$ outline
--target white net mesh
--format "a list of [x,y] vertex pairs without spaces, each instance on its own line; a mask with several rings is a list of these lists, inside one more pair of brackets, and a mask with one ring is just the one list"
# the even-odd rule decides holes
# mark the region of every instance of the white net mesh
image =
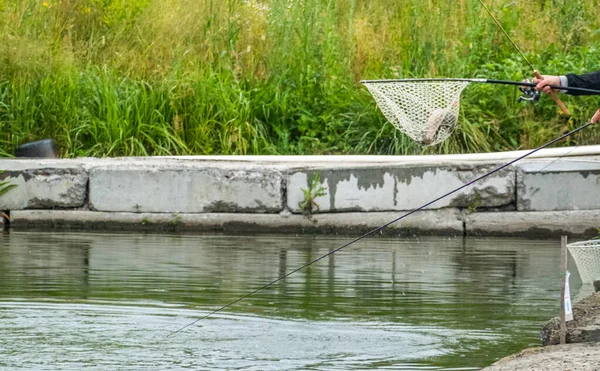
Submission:
[[398,129],[414,140],[424,145],[435,145],[448,138],[457,124],[459,111],[460,96],[464,88],[468,85],[470,81],[445,81],[409,80],[407,81],[370,81],[363,82],[374,98],[385,117]]
[[568,250],[572,257],[576,265],[582,281],[584,283],[591,283],[596,279],[600,279],[600,239],[592,240],[573,243],[567,245]]

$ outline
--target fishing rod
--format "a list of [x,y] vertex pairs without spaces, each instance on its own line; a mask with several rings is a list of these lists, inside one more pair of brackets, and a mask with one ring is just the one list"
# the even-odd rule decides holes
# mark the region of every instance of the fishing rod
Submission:
[[502,170],[527,157],[580,131],[591,125],[600,118],[600,111],[599,109],[591,121],[571,131],[566,133],[539,147],[526,153],[519,157],[496,168],[491,171],[476,178],[451,191],[440,196],[420,206],[381,226],[366,233],[339,247],[279,277],[225,305],[218,308],[182,327],[168,334],[165,338],[175,334],[215,314],[220,312],[245,299],[257,293],[266,289],[292,275],[324,259],[363,239],[372,235],[405,218],[475,183]]
[[[527,63],[532,70],[535,77],[541,80],[544,78],[539,72],[527,58],[518,46],[503,27],[487,6],[483,2],[482,0],[478,0],[481,5],[508,39],[510,42]],[[552,98],[560,108],[563,113],[567,115],[570,115],[569,111],[562,101],[558,97],[555,91],[551,89],[550,94]]]
[[[480,83],[495,84],[534,88],[538,84],[530,82],[524,82],[508,80],[482,79],[481,78],[419,78],[415,79],[399,79],[377,80],[363,80],[359,82],[364,84],[368,83],[372,84],[385,83],[408,82],[457,82]],[[573,91],[584,93],[591,95],[596,95],[600,94],[600,90],[589,89],[585,88],[570,87],[566,86],[567,87],[552,85],[548,85],[551,89]]]

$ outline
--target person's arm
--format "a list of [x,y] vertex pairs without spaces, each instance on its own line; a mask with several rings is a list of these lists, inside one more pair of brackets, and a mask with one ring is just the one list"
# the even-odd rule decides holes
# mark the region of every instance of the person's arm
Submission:
[[[600,71],[599,71],[589,73],[580,75],[572,74],[568,74],[565,76],[567,81],[567,85],[561,85],[566,86],[599,90],[600,90]],[[571,95],[592,95],[591,93],[587,93],[577,92],[573,91],[568,93]]]
[[[547,86],[551,85],[554,86],[573,87],[600,90],[600,71],[596,71],[589,73],[580,75],[572,74],[568,74],[564,76],[543,76],[543,79],[533,79],[533,82],[537,84],[536,89],[547,94],[552,90]],[[561,90],[569,95],[594,95],[594,93],[585,92],[569,91]]]

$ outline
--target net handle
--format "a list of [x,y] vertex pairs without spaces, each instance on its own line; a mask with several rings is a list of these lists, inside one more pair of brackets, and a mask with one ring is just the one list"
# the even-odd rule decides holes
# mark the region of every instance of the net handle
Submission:
[[[399,82],[399,83],[406,82],[449,82],[454,81],[458,82],[481,83],[496,84],[507,85],[522,86],[535,87],[537,84],[529,82],[506,80],[483,79],[471,78],[473,79],[465,78],[419,78],[417,79],[399,79],[377,80],[361,80],[360,83],[365,84],[390,83]],[[562,90],[586,93],[596,95],[600,95],[600,90],[588,89],[586,88],[566,87],[554,85],[547,85],[549,88],[557,90]]]

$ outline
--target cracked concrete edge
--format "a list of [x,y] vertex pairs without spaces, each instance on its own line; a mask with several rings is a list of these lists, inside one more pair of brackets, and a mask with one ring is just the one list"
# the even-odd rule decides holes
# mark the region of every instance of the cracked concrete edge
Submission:
[[580,237],[595,237],[599,236],[600,220],[600,210],[567,210],[565,211],[535,211],[525,212],[521,211],[485,212],[469,214],[465,216],[465,231],[466,235],[476,236],[480,235],[491,236],[552,237],[564,235]]
[[[18,229],[53,228],[94,230],[173,231],[240,233],[304,233],[361,235],[387,224],[403,215],[402,212],[316,214],[309,219],[301,215],[281,214],[255,214],[211,213],[200,214],[100,212],[84,210],[21,210],[12,212],[11,228]],[[382,234],[391,235],[410,234],[463,235],[463,223],[459,209],[445,209],[441,210],[421,211],[390,225],[382,230]]]
[[[547,238],[563,235],[592,238],[598,236],[600,224],[600,210],[557,211],[545,212],[480,212],[468,214],[458,209],[444,209],[440,210],[423,210],[402,218],[407,212],[375,212],[365,213],[357,212],[318,214],[309,219],[301,215],[294,215],[289,213],[273,214],[207,213],[148,213],[100,212],[85,210],[15,210],[11,212],[11,229],[33,229],[38,228],[98,230],[151,231],[173,231],[243,233],[304,233],[361,235],[390,223],[381,233],[389,235],[427,235],[505,236]],[[401,218],[398,222],[391,222]]]

